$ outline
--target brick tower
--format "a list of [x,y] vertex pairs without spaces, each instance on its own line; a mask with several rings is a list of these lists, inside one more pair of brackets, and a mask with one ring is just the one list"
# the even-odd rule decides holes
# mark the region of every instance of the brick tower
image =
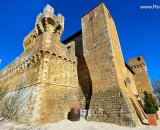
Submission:
[[65,45],[60,42],[60,39],[64,29],[64,18],[61,14],[55,15],[54,10],[49,4],[44,9],[43,13],[39,14],[36,20],[35,28],[25,37],[23,42],[24,52],[9,65],[0,72],[0,94],[4,96],[2,96],[0,102],[0,115],[8,118],[22,123],[26,123],[30,125],[38,125],[44,123],[53,122],[61,120],[67,118],[72,104],[77,102],[78,79],[77,76],[77,64],[76,66],[77,59],[74,54],[74,42]]
[[138,121],[137,114],[136,116],[132,105],[130,103],[125,83],[126,71],[125,65],[118,37],[114,21],[108,10],[104,4],[101,3],[91,10],[82,17],[82,26],[83,46],[84,56],[87,66],[89,70],[90,76],[92,83],[92,95],[90,103],[91,117],[89,117],[89,120],[102,121],[113,123],[113,122],[120,125],[124,125],[135,126]]
[[144,91],[148,91],[146,92],[154,94],[153,93],[153,91],[150,81],[147,70],[146,62],[145,61],[144,56],[140,56],[132,58],[131,58],[127,61],[129,61],[130,68],[131,67],[135,73],[134,77],[138,93],[142,100],[144,97]]

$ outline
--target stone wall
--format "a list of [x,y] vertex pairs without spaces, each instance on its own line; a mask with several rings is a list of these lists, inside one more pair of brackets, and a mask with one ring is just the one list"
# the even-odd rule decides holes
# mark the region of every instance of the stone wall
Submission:
[[1,100],[0,105],[0,111],[1,117],[7,118],[8,119],[15,120],[21,123],[25,123],[29,125],[31,125],[34,121],[37,115],[37,111],[38,109],[37,104],[39,100],[38,99],[39,95],[38,94],[39,86],[37,83],[36,85],[28,86],[30,87],[25,87],[15,91],[6,93]]
[[67,45],[71,42],[74,42],[75,44],[75,54],[77,58],[77,65],[78,81],[79,86],[78,89],[78,93],[79,105],[80,109],[89,109],[89,106],[92,93],[92,85],[90,76],[88,67],[87,66],[84,56],[83,51],[82,33],[82,30],[79,31],[70,37],[63,41],[63,43]]
[[131,67],[129,70],[128,66],[129,68],[128,64],[126,68],[127,72],[126,70],[127,74],[126,73],[127,76],[125,82],[126,85],[129,85],[129,87],[127,88],[129,92],[135,95],[136,96],[138,96],[138,93],[134,79],[135,72],[131,70],[130,71]]
[[50,58],[44,58],[42,68],[41,80],[40,93],[39,91],[40,97],[40,105],[39,116],[40,116],[37,120],[37,124],[59,121],[60,120],[66,119],[68,118],[68,114],[70,110],[72,105],[78,102],[77,93],[78,95],[78,83],[77,70],[77,66],[75,62],[65,59],[59,56],[59,57],[50,54]]
[[73,104],[78,103],[78,96],[77,98],[79,88],[78,87],[77,63],[77,59],[75,55],[75,43],[71,42],[65,45],[60,42],[60,38],[62,34],[64,26],[63,24],[64,20],[63,16],[59,14],[56,17],[53,13],[53,8],[48,5],[45,8],[44,12],[38,15],[35,28],[25,37],[23,42],[24,52],[9,65],[0,72],[0,111],[0,115],[6,118],[10,119],[15,120],[22,123],[26,123],[30,125],[39,125],[44,123],[53,122],[68,118],[68,114]]
[[138,94],[135,83],[134,78],[135,72],[134,74],[133,69],[132,71],[130,67],[129,69],[129,67],[126,63],[126,67],[127,71],[125,83],[128,91],[129,96],[131,103],[133,106],[135,110],[137,115],[141,121],[142,122],[146,119],[146,115],[144,111],[143,110],[143,109],[140,105],[138,101],[142,101],[141,100]]
[[17,62],[17,66],[16,66],[13,68],[9,67],[8,69],[3,69],[5,70],[1,71],[2,74],[0,80],[0,92],[1,96],[0,105],[0,112],[1,116],[2,116],[9,119],[16,120],[22,123],[26,123],[30,124],[34,119],[36,114],[37,108],[35,104],[37,103],[38,97],[38,91],[37,91],[39,88],[38,77],[39,65],[38,61],[33,61],[33,59],[32,58],[32,62],[28,62],[28,59],[26,62],[22,62],[22,63],[19,61],[24,61],[20,58],[18,58],[8,66],[14,66]]
[[153,91],[150,81],[147,70],[147,68],[144,57],[142,56],[138,56],[140,57],[130,58],[129,60],[129,64],[132,69],[133,69],[135,73],[134,78],[136,85],[138,93],[142,100],[144,97],[144,91],[146,91],[153,94]]
[[126,86],[125,85],[126,70],[121,50],[114,22],[111,16],[103,3],[101,3],[82,17],[82,24],[83,44],[83,48],[84,56],[89,72],[91,78],[92,86],[92,95],[90,103],[90,108],[92,116],[88,120],[102,121],[111,123],[115,123],[121,125],[128,125],[133,126],[139,123],[139,119],[136,114],[135,110],[129,99],[129,95],[128,95]]

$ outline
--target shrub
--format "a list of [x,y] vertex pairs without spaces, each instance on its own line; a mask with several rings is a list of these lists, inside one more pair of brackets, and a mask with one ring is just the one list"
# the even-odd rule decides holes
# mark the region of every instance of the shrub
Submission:
[[144,95],[145,95],[144,100],[144,109],[145,113],[150,114],[155,114],[157,110],[158,111],[159,110],[158,105],[156,99],[152,96],[153,95],[149,93],[149,95],[145,90]]

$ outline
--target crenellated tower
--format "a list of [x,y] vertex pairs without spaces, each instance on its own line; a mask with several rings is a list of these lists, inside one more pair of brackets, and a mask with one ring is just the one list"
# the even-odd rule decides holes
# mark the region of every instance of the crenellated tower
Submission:
[[54,15],[54,7],[53,9],[50,5],[46,5],[46,6],[43,11],[43,13],[40,13],[37,17],[35,27],[36,28],[38,32],[36,33],[40,34],[45,33],[43,34],[49,38],[45,40],[47,41],[45,42],[49,43],[50,41],[49,42],[50,38],[49,40],[50,37],[55,35],[59,37],[60,38],[64,30],[64,17],[60,14],[56,15],[58,16]]
[[[9,65],[0,72],[0,94],[4,96],[2,96],[0,102],[0,115],[8,118],[22,123],[26,123],[30,125],[37,125],[45,123],[59,121],[67,118],[68,114],[73,103],[78,102],[77,96],[78,87],[77,64],[77,59],[75,55],[75,46],[73,41],[65,45],[59,41],[64,30],[64,18],[61,14],[55,15],[54,10],[49,4],[44,9],[37,17],[34,29],[25,37],[23,42],[24,52]],[[15,104],[11,104],[15,98],[16,100]]]
[[[46,5],[46,6],[43,11],[43,13],[40,13],[37,17],[35,25],[35,28],[25,37],[23,45],[24,46],[24,50],[26,53],[29,48],[29,50],[34,48],[34,51],[44,50],[53,51],[58,53],[60,50],[61,46],[65,46],[60,42],[60,39],[64,30],[64,17],[60,14],[57,15],[57,17],[54,13],[54,7],[53,9],[50,5]],[[63,55],[65,55],[64,53]]]
[[149,76],[148,75],[147,66],[145,61],[144,56],[140,56],[136,57],[128,59],[129,64],[131,68],[132,68],[135,73],[134,77],[138,93],[142,100],[144,97],[144,91],[148,91],[146,92],[154,94],[153,93],[153,91],[152,86],[150,82]]

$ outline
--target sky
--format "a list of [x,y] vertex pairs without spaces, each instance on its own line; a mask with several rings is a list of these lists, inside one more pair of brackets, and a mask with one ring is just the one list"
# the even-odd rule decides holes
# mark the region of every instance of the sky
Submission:
[[[151,80],[155,79],[160,78],[160,0],[13,0],[0,0],[0,61],[2,61],[0,64],[0,70],[10,63],[23,52],[23,40],[26,35],[34,28],[36,17],[42,11],[46,4],[50,4],[54,9],[55,14],[61,13],[65,18],[65,28],[61,40],[62,41],[79,30],[81,29],[81,16],[83,15],[92,8],[101,2],[104,2],[109,10],[115,22],[121,46],[124,58],[127,63],[128,58],[132,58],[140,55],[144,55],[147,64],[149,76]],[[148,6],[150,7],[143,7]],[[146,8],[148,9],[141,9]]]

